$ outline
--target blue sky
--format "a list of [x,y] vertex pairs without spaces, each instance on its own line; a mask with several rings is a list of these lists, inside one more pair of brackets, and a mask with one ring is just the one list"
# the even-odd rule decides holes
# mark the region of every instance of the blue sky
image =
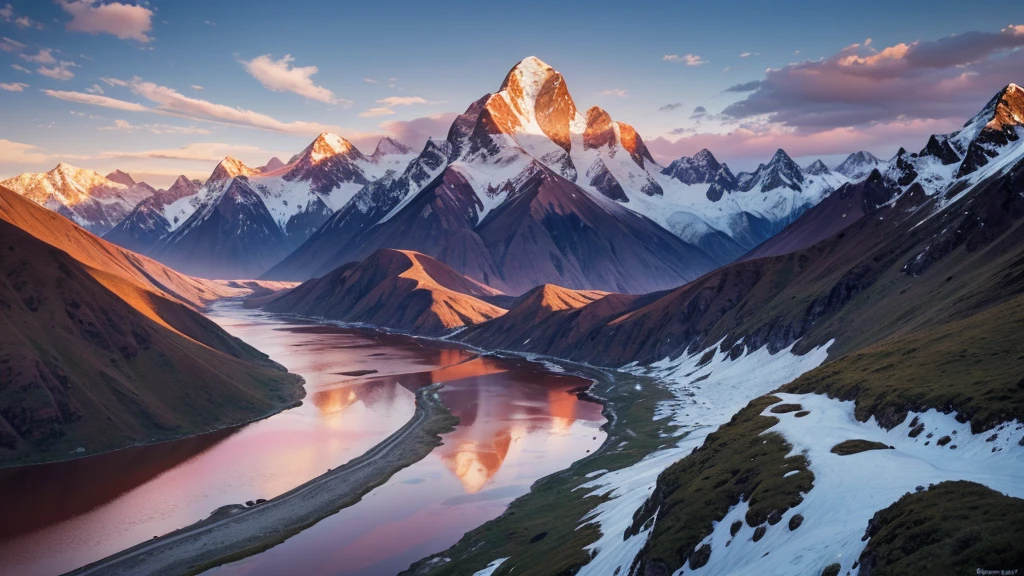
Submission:
[[[706,146],[737,169],[751,167],[782,145],[801,158],[822,155],[828,159],[860,147],[888,156],[900,145],[918,149],[927,133],[954,129],[1006,82],[1024,82],[1024,19],[1024,5],[1018,0],[955,2],[864,1],[856,4],[824,2],[318,2],[198,1],[106,2],[102,0],[0,0],[0,153],[0,176],[50,168],[60,160],[105,172],[119,166],[159,186],[181,173],[202,178],[227,153],[257,165],[274,155],[290,156],[310,141],[321,126],[335,130],[367,151],[381,134],[397,135],[419,146],[427,135],[443,135],[451,116],[486,92],[496,90],[508,69],[524,56],[536,55],[562,72],[579,108],[600,105],[618,120],[633,124],[663,160]],[[756,90],[725,92],[731,86],[760,81]],[[825,78],[826,84],[807,83],[807,77]]]

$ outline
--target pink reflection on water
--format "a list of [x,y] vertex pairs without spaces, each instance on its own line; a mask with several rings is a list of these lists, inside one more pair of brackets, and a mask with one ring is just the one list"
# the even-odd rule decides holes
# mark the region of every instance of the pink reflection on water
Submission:
[[369,575],[397,573],[416,560],[452,545],[466,532],[499,515],[511,500],[527,492],[536,479],[565,468],[603,443],[601,406],[580,400],[572,391],[587,383],[577,378],[549,373],[537,365],[523,361],[485,357],[474,359],[452,368],[435,371],[433,380],[445,382],[440,394],[446,405],[461,419],[457,429],[443,436],[444,442],[425,459],[396,474],[389,482],[368,494],[361,502],[328,518],[265,553],[210,571],[233,575],[296,573],[332,575]]

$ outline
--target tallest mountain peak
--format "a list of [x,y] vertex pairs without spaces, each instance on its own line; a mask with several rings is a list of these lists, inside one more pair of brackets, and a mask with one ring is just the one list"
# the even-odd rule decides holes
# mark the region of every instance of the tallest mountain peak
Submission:
[[535,56],[528,56],[517,63],[509,73],[504,85],[508,83],[508,78],[515,74],[521,76],[545,77],[550,74],[557,74],[557,72],[549,65]]
[[506,76],[498,93],[490,97],[483,107],[487,114],[482,118],[488,126],[488,131],[505,133],[530,132],[538,129],[560,147],[568,152],[570,145],[570,124],[577,116],[577,109],[568,91],[563,77],[550,66],[539,59],[531,56],[517,63]]

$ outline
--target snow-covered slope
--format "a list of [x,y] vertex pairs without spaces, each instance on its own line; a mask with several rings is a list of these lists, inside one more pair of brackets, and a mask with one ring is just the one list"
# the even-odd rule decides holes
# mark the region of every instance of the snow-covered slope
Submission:
[[113,228],[102,236],[106,239],[121,246],[140,253],[146,253],[158,242],[172,231],[185,218],[181,218],[172,225],[168,218],[168,206],[184,198],[195,197],[201,186],[200,180],[191,180],[182,174],[167,190],[158,190],[151,196],[138,203],[132,211]]
[[0,182],[4,186],[39,204],[63,215],[96,234],[103,234],[123,219],[141,201],[153,193],[153,188],[144,183],[136,183],[125,173],[112,173],[119,181],[112,180],[92,170],[78,168],[61,162],[51,171],[43,173],[26,173]]
[[[716,526],[714,532],[703,541],[711,547],[710,561],[698,570],[686,570],[686,574],[752,576],[764,574],[813,574],[830,564],[839,563],[841,574],[854,568],[866,544],[864,529],[876,511],[887,507],[904,495],[941,482],[963,480],[979,483],[1016,498],[1024,498],[1024,447],[1014,440],[1024,426],[1015,420],[1002,424],[995,432],[973,433],[970,424],[958,422],[954,416],[934,410],[909,414],[902,424],[888,431],[872,419],[862,423],[854,415],[854,401],[842,402],[823,395],[777,394],[783,402],[799,405],[808,413],[798,418],[792,413],[765,413],[780,422],[766,432],[781,434],[792,446],[792,454],[804,454],[809,460],[814,486],[799,505],[789,510],[775,526],[769,526],[762,539],[750,538],[755,529],[745,525],[734,535],[728,529],[735,521],[744,519],[750,503],[737,504]],[[877,442],[890,449],[871,450],[851,455],[834,454],[832,447],[851,440]],[[799,529],[789,529],[791,519],[800,515]],[[934,442],[943,436],[955,439],[948,445]],[[919,423],[923,429],[915,434],[910,431]],[[753,563],[752,558],[765,558]]]
[[1024,89],[1015,84],[1009,84],[992,98],[981,111],[956,132],[931,136],[923,149],[917,153],[910,153],[903,148],[883,167],[885,176],[906,190],[917,183],[925,195],[938,196],[937,208],[941,209],[953,203],[974,184],[1000,174],[1024,157],[1024,141],[1021,137],[1024,124]]
[[150,253],[156,258],[188,274],[207,278],[226,279],[254,278],[263,272],[288,252],[287,239],[259,193],[245,175],[239,175],[228,180],[218,187],[204,187],[206,195],[199,207],[184,222],[156,244]]

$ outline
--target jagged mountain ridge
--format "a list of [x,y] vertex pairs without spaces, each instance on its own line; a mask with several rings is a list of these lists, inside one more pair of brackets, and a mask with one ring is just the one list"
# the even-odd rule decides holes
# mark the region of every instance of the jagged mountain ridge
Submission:
[[[262,169],[253,169],[236,159],[226,158],[217,165],[202,186],[184,186],[181,179],[165,194],[159,194],[136,207],[107,237],[127,247],[178,263],[193,273],[210,275],[216,267],[205,261],[200,247],[204,242],[210,245],[211,261],[216,261],[226,253],[222,248],[233,241],[226,232],[216,239],[208,237],[190,250],[188,258],[173,255],[180,249],[171,246],[192,245],[181,238],[193,234],[192,229],[178,232],[195,213],[212,214],[208,207],[225,202],[223,197],[236,178],[244,177],[247,186],[256,192],[285,239],[281,248],[262,247],[260,256],[250,259],[260,264],[227,269],[238,271],[244,269],[257,276],[276,261],[267,260],[267,254],[276,254],[278,259],[305,240],[332,215],[331,203],[344,203],[354,191],[409,159],[406,146],[392,139],[381,139],[374,157],[367,157],[342,137],[326,133],[320,135],[286,165],[275,166],[273,161]],[[227,228],[237,230],[240,223],[232,223]],[[177,238],[173,243],[168,240],[173,234]],[[212,256],[220,250],[221,256]]]
[[147,184],[135,182],[128,174],[119,171],[111,174],[115,179],[108,178],[92,170],[78,168],[65,163],[61,163],[47,173],[27,173],[5,180],[0,184],[43,206],[59,213],[97,234],[102,234],[113,227],[128,215],[135,205],[156,191]]
[[184,223],[157,243],[151,251],[153,257],[189,274],[207,278],[232,279],[256,277],[288,253],[287,237],[274,219],[259,193],[245,176],[236,176],[225,182],[224,189],[201,205]]
[[[560,74],[536,58],[526,58],[508,73],[498,92],[481,97],[455,119],[444,142],[431,142],[403,174],[367,186],[302,246],[271,271],[267,278],[302,278],[321,275],[346,262],[357,261],[376,248],[415,248],[438,258],[474,278],[516,292],[547,282],[578,288],[600,288],[633,292],[667,287],[691,279],[718,263],[702,249],[657,231],[664,228],[646,218],[634,219],[630,195],[661,196],[661,185],[649,172],[661,173],[634,128],[612,120],[605,111],[593,107],[584,114],[577,109]],[[628,219],[634,231],[641,227],[660,238],[642,260],[653,265],[650,271],[636,270],[636,275],[587,279],[599,266],[559,268],[562,264],[529,268],[544,276],[516,279],[511,271],[527,260],[539,263],[561,258],[564,248],[547,252],[553,256],[509,254],[495,244],[484,250],[473,235],[498,238],[497,226],[490,223],[491,215],[518,198],[520,189],[541,173],[556,189],[578,189],[567,196],[584,205],[595,205],[616,218]],[[447,235],[425,247],[415,242],[414,216],[399,217],[405,211],[424,208],[420,193],[433,194],[440,178],[459,190],[460,222],[450,218],[452,236],[460,239],[456,249]],[[617,234],[621,241],[636,242],[633,233]],[[733,247],[733,257],[744,249]],[[479,235],[477,226],[490,232]],[[510,273],[502,272],[511,262]]]

